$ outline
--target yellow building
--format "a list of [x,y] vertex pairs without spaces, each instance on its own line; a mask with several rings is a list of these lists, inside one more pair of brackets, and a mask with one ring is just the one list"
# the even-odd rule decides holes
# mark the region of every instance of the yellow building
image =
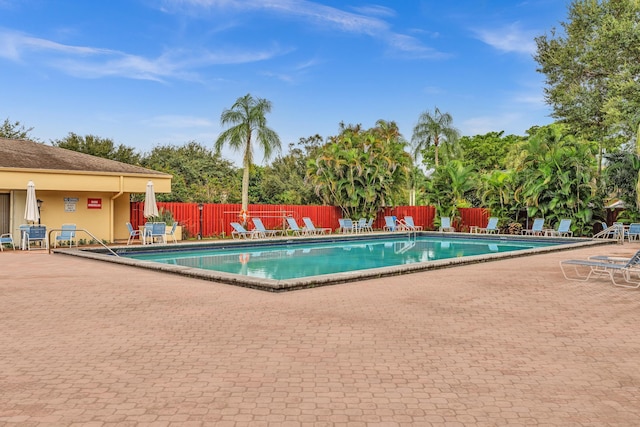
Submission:
[[[27,188],[28,181],[34,181],[40,206],[40,223],[50,229],[59,229],[62,224],[74,223],[80,229],[85,229],[101,240],[109,242],[126,239],[129,234],[126,225],[130,216],[130,195],[134,193],[145,193],[147,182],[153,181],[155,193],[170,193],[172,175],[136,166],[30,141],[0,138],[0,234],[11,232],[17,244],[19,240],[19,226],[24,223]],[[89,236],[78,231],[76,238],[90,240]]]

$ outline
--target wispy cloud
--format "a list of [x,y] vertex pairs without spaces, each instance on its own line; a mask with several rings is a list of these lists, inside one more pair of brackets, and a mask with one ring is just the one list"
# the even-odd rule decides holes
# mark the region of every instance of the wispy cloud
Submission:
[[512,52],[533,55],[536,51],[536,45],[534,40],[538,33],[532,30],[525,30],[521,28],[520,24],[516,22],[510,25],[501,28],[479,29],[474,30],[476,37],[485,43],[500,51],[510,53]]
[[78,46],[63,44],[41,38],[33,37],[22,33],[0,30],[0,57],[16,62],[24,62],[38,66],[47,65],[70,75],[85,78],[96,78],[112,76],[146,80],[161,81],[171,78],[177,78],[187,80],[198,80],[197,72],[199,68],[215,65],[248,63],[266,60],[289,51],[276,46],[254,51],[222,50],[217,51],[178,49],[168,50],[155,57],[146,57],[115,50],[84,46]]
[[389,8],[380,6],[370,6],[354,8],[354,13],[306,0],[165,0],[163,10],[174,12],[194,13],[194,9],[223,10],[242,12],[247,11],[268,11],[288,17],[297,17],[309,22],[318,24],[322,29],[330,29],[349,33],[366,35],[383,41],[394,51],[422,58],[434,58],[444,56],[440,52],[423,44],[420,40],[412,36],[393,31],[389,23],[381,18],[395,16],[395,11]]

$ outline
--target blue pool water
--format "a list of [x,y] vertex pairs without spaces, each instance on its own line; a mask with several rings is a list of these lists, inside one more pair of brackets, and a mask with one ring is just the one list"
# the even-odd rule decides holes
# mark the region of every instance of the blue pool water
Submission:
[[416,236],[410,237],[399,237],[377,238],[349,241],[286,243],[263,245],[245,245],[238,247],[219,249],[194,249],[175,251],[169,251],[166,247],[161,251],[123,254],[130,258],[228,273],[255,278],[282,280],[412,264],[453,258],[504,252],[518,251],[561,244],[561,242],[548,241],[463,238],[451,238]]

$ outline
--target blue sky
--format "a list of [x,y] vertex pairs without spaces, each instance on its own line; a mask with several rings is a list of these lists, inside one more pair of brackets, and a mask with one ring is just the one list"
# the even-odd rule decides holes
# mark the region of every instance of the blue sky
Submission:
[[[158,144],[182,145],[193,140],[210,147],[222,130],[219,123],[221,112],[246,93],[272,101],[273,107],[267,124],[279,134],[285,153],[288,144],[318,133],[324,137],[337,134],[340,122],[372,127],[378,119],[394,120],[408,141],[420,114],[435,107],[450,113],[463,136],[498,131],[522,136],[529,127],[553,122],[543,98],[543,76],[536,72],[534,37],[547,33],[566,19],[569,0],[396,0],[392,1],[326,0],[135,0],[86,1],[66,0],[0,0],[0,121],[9,118],[34,129],[30,135],[44,142],[65,137],[70,132],[96,135],[147,153]],[[239,155],[225,149],[222,156],[239,164]]]

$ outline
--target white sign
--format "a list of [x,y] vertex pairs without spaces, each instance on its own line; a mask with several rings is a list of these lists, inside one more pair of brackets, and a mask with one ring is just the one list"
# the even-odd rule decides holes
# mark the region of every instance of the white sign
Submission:
[[76,203],[70,202],[65,202],[64,204],[64,208],[65,212],[75,212],[76,210]]

